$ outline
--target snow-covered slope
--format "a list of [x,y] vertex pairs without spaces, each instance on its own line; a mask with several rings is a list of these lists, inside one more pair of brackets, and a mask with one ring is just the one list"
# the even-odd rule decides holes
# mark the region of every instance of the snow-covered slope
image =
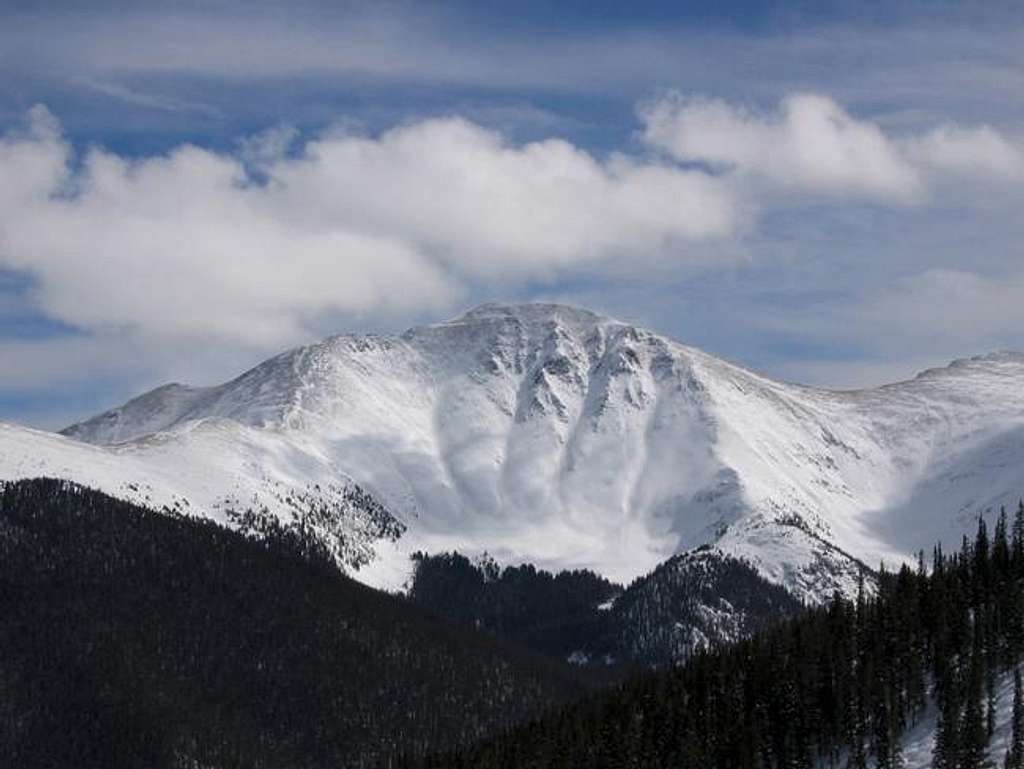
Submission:
[[[934,752],[938,723],[938,710],[932,693],[928,708],[915,724],[910,724],[900,741],[900,751],[903,769],[935,769]],[[1012,673],[1007,672],[998,677],[995,689],[993,728],[985,754],[991,767],[1001,767],[1006,753],[1011,747],[1014,684]],[[820,759],[815,764],[815,769],[831,769],[848,766],[848,755],[845,751],[836,762]]]
[[[394,546],[405,526],[361,487],[324,460],[310,454],[292,442],[223,419],[197,420],[172,432],[161,433],[114,447],[95,447],[56,435],[0,422],[0,480],[46,476],[69,479],[141,505],[180,514],[208,516],[220,523],[256,533],[269,515],[286,527],[301,526],[330,550],[341,567],[354,573],[365,570],[367,580],[388,582],[388,568],[401,568],[390,580],[400,579],[405,572],[404,556]],[[240,515],[252,511],[244,521]]]
[[941,538],[957,541],[977,511],[1013,501],[1024,489],[1024,355],[1001,354],[961,361],[895,385],[857,392],[832,392],[783,384],[648,331],[568,306],[533,304],[481,306],[450,322],[411,330],[400,336],[339,336],[276,356],[227,384],[203,389],[169,384],[55,436],[12,426],[0,427],[0,478],[58,474],[124,496],[136,485],[160,505],[177,503],[216,517],[228,507],[265,506],[270,514],[290,515],[287,499],[356,483],[409,527],[396,546],[365,532],[349,535],[383,554],[357,576],[375,585],[401,582],[402,554],[415,549],[487,550],[500,560],[525,559],[549,568],[588,567],[626,581],[674,554],[708,542],[750,561],[766,576],[811,599],[854,586],[857,560],[895,562]]

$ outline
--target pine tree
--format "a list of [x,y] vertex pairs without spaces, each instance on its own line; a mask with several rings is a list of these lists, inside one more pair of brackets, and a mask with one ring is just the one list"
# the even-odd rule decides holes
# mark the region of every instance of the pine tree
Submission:
[[961,728],[961,750],[960,769],[982,769],[987,766],[987,754],[988,734],[985,718],[985,710],[982,703],[984,684],[984,667],[983,650],[980,627],[976,626],[971,656],[969,677],[967,683],[966,700]]
[[977,533],[973,550],[974,567],[973,578],[975,593],[974,598],[976,603],[980,604],[987,596],[990,585],[991,572],[990,551],[990,543],[987,526],[984,517],[979,516]]
[[1019,501],[1017,510],[1015,514],[1012,529],[1012,557],[1014,568],[1014,572],[1019,575],[1024,571],[1024,499]]
[[1008,524],[1007,515],[1005,507],[1001,507],[993,538],[992,557],[993,568],[1000,574],[1005,573],[1009,567],[1011,555],[1007,528]]
[[938,714],[933,755],[933,765],[935,769],[955,769],[958,765],[958,756],[960,752],[960,747],[958,737],[958,714],[955,704],[955,698],[951,697],[944,698]]

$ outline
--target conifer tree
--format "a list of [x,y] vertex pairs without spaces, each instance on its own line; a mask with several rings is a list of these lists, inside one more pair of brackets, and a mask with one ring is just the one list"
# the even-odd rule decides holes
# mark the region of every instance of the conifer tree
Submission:
[[1020,499],[1015,515],[1012,530],[1012,557],[1015,574],[1020,575],[1024,570],[1024,499]]
[[959,722],[960,720],[958,698],[956,696],[955,688],[947,675],[940,678],[938,683],[942,685],[939,691],[939,709],[936,727],[936,733],[933,754],[933,762],[935,769],[957,769],[961,752]]
[[998,573],[1004,573],[1008,570],[1011,554],[1007,528],[1008,524],[1007,515],[1005,507],[1001,507],[999,517],[998,517],[993,537],[992,558],[993,569]]
[[986,726],[985,710],[982,702],[984,683],[984,664],[981,628],[976,625],[974,636],[973,648],[971,652],[970,666],[961,731],[960,769],[984,769],[987,765],[987,755],[988,733]]
[[975,602],[980,604],[987,596],[991,577],[991,562],[990,543],[987,526],[984,517],[979,516],[977,533],[972,554],[974,562],[973,578],[974,596]]

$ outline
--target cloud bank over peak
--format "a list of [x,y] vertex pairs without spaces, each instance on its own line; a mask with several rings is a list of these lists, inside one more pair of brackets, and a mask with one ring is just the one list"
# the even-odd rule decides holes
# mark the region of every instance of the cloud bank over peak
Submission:
[[457,117],[403,124],[374,136],[329,129],[290,152],[294,137],[279,132],[247,142],[237,156],[185,144],[164,155],[129,159],[95,146],[84,151],[79,164],[51,114],[40,106],[32,111],[27,129],[8,134],[0,143],[3,207],[0,213],[0,266],[32,275],[41,307],[54,318],[89,331],[117,326],[157,336],[208,335],[255,345],[278,345],[301,336],[308,321],[323,313],[365,313],[434,310],[450,305],[468,283],[544,281],[576,267],[595,267],[610,259],[686,258],[685,243],[734,234],[741,219],[732,192],[721,180],[701,172],[618,154],[603,160],[559,137],[515,146],[498,133]]

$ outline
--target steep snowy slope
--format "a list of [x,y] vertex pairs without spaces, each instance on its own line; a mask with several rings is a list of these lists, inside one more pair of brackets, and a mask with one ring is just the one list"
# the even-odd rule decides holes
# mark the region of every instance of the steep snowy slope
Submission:
[[70,479],[143,506],[183,514],[200,515],[245,529],[250,528],[236,516],[250,509],[257,515],[271,515],[287,526],[304,526],[331,550],[339,564],[352,573],[364,569],[369,580],[384,569],[376,581],[386,580],[388,563],[378,555],[395,552],[395,561],[402,570],[392,581],[404,575],[404,557],[393,550],[404,529],[403,523],[329,463],[276,436],[262,433],[224,419],[191,421],[186,427],[110,448],[90,446],[56,435],[0,422],[0,479],[51,477]]
[[166,386],[63,432],[70,440],[8,426],[0,430],[0,478],[53,473],[124,495],[129,483],[147,483],[161,504],[180,498],[209,515],[256,500],[271,514],[288,515],[289,492],[357,483],[409,528],[396,544],[377,547],[385,555],[358,575],[373,584],[396,584],[402,553],[416,549],[488,550],[500,560],[523,559],[549,568],[590,567],[618,580],[629,580],[676,553],[708,542],[751,561],[768,577],[811,599],[854,586],[857,563],[894,562],[939,539],[956,540],[978,510],[1013,501],[1024,488],[1024,355],[1002,354],[961,361],[904,383],[844,394],[779,383],[659,335],[575,308],[553,305],[484,305],[450,322],[411,330],[400,336],[342,336],[284,353],[217,388]]

